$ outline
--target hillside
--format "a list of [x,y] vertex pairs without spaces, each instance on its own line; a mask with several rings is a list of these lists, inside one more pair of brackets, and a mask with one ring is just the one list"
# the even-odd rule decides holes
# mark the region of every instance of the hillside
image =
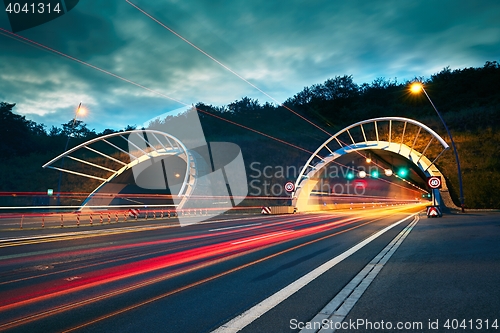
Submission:
[[[272,136],[279,140],[274,140],[203,113],[199,115],[208,141],[230,141],[241,146],[250,182],[255,174],[255,167],[270,166],[274,169],[278,166],[298,169],[309,156],[305,152],[290,145],[313,151],[329,136],[292,113],[290,109],[313,122],[332,134],[348,125],[361,120],[384,116],[400,116],[416,119],[428,125],[445,138],[446,133],[434,110],[424,95],[410,95],[408,87],[409,83],[378,79],[371,83],[356,84],[350,75],[336,77],[304,89],[284,102],[285,107],[261,103],[246,97],[222,107],[199,103],[196,107],[215,116],[226,119]],[[500,65],[496,62],[487,62],[483,67],[452,70],[446,68],[428,78],[419,78],[450,128],[456,142],[462,166],[466,207],[472,208],[500,208],[500,90]],[[58,172],[40,169],[42,164],[63,151],[67,137],[71,132],[71,122],[47,131],[44,127],[15,114],[14,104],[0,103],[0,150],[3,160],[0,166],[0,191],[42,191],[57,187]],[[437,163],[448,180],[452,195],[457,203],[458,189],[456,165],[452,153],[448,150]],[[80,121],[75,128],[70,146],[111,131],[107,130],[99,134],[90,130]],[[93,185],[77,177],[65,176],[62,191],[90,191]],[[289,174],[274,177],[275,181],[293,177]]]

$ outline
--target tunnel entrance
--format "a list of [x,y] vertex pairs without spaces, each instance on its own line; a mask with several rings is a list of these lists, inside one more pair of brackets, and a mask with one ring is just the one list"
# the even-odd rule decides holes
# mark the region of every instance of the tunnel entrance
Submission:
[[[295,190],[292,194],[292,203],[298,211],[308,211],[334,209],[348,202],[388,203],[398,201],[407,201],[428,200],[427,196],[430,192],[426,184],[427,176],[442,176],[435,163],[450,146],[435,132],[425,125],[412,119],[397,117],[385,117],[366,120],[349,126],[338,132],[323,143],[309,158],[295,182]],[[436,195],[436,200],[441,205],[450,205],[451,201],[446,184]]]

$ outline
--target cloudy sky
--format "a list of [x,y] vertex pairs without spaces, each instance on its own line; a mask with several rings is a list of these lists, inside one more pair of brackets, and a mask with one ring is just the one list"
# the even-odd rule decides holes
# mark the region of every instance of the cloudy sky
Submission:
[[[420,0],[413,1],[391,0],[378,1],[296,0],[234,0],[230,1],[206,0],[161,0],[157,1],[133,0],[135,4],[281,103],[305,87],[339,75],[352,75],[358,85],[381,77],[403,81],[422,76],[428,77],[447,66],[453,68],[480,67],[487,61],[500,60],[500,2],[496,0]],[[139,125],[156,116],[185,106],[164,96],[169,96],[188,105],[200,102],[216,105],[224,105],[248,95],[262,102],[273,101],[123,0],[108,1],[82,0],[75,8],[59,18],[29,30],[21,31],[19,35],[163,94],[161,96],[64,57],[9,37],[4,33],[0,34],[0,101],[18,104],[14,111],[49,127],[71,120],[80,100],[89,111],[84,120],[89,127],[101,131],[106,128],[121,129],[128,125]],[[0,28],[11,30],[6,12],[0,13]]]

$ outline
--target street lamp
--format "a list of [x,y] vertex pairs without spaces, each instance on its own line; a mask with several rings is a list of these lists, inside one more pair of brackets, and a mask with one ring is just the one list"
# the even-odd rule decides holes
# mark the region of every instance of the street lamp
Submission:
[[[85,113],[85,109],[81,107],[82,103],[80,102],[75,112],[70,133],[68,133],[68,137],[66,143],[64,151],[65,152],[67,151],[71,135],[74,129],[78,115],[82,115]],[[60,171],[58,182],[57,199],[57,204],[59,207],[60,203],[60,193],[61,187],[62,171]],[[64,155],[61,160],[61,169],[63,168],[64,164]]]
[[70,138],[76,124],[76,121],[79,114],[84,116],[85,110],[81,105],[82,103],[80,102],[78,107],[75,112],[70,133],[68,135],[67,141],[65,146],[64,153],[67,150]]
[[462,180],[460,163],[458,153],[451,133],[444,120],[432,101],[424,88],[423,84],[420,82],[415,82],[410,86],[410,90],[414,93],[418,93],[422,90],[436,112],[438,116],[442,122],[450,138],[451,144],[453,149],[458,171],[458,176],[460,196],[459,200],[461,205],[462,212],[464,212],[464,197]]

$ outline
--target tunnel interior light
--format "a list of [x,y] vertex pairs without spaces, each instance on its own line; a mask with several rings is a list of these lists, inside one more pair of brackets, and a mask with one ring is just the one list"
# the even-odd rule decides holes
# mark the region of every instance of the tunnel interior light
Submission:
[[408,169],[404,168],[400,168],[397,173],[399,177],[403,178],[407,176],[408,174]]

